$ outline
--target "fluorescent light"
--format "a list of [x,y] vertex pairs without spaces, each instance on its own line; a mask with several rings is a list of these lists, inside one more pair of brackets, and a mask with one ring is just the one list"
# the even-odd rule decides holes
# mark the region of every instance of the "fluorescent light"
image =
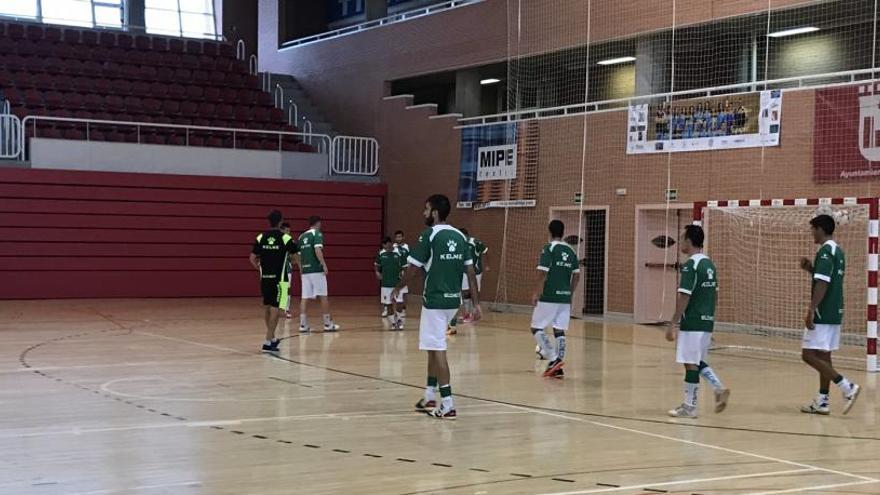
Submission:
[[598,65],[611,65],[624,63],[631,62],[636,60],[636,58],[631,56],[625,56],[623,57],[608,59],[597,62]]
[[789,29],[768,34],[769,37],[777,38],[791,36],[819,31],[819,28],[815,27],[801,27],[797,28]]
[[501,80],[496,78],[487,78],[489,79],[484,79],[480,81],[481,86],[482,85],[487,85],[496,84],[500,82],[501,82]]

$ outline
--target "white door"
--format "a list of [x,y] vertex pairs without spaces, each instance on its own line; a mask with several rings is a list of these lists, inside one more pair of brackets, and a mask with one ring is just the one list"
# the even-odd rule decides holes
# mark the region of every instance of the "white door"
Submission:
[[683,227],[689,210],[669,209],[640,209],[637,218],[637,232],[634,318],[637,323],[656,323],[668,321],[674,313],[678,280],[679,256],[678,238]]

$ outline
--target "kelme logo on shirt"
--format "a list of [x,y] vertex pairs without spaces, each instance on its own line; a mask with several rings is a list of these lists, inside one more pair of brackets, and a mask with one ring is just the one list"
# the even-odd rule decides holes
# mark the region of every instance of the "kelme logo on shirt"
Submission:
[[447,243],[447,245],[449,252],[453,252],[456,250],[457,244],[454,240],[450,239]]
[[564,252],[560,254],[562,255],[561,256],[563,261],[567,262],[569,257],[568,253]]
[[713,280],[714,279],[715,271],[712,269],[707,269],[707,276],[709,280]]
[[457,243],[454,239],[447,240],[447,246],[449,253],[443,254],[439,256],[441,260],[463,260],[463,254],[455,254],[457,247]]
[[273,237],[269,237],[267,240],[267,242],[270,246],[275,244],[275,239]]

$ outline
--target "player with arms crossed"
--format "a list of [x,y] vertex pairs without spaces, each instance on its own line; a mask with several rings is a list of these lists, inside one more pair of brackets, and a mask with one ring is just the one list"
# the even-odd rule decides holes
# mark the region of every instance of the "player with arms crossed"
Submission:
[[819,394],[811,403],[801,407],[801,411],[806,413],[826,415],[830,414],[829,399],[829,389],[832,381],[840,388],[845,400],[843,414],[848,414],[860,394],[860,386],[851,382],[835,370],[832,364],[832,352],[838,350],[844,310],[844,295],[845,257],[842,249],[836,243],[833,238],[836,225],[834,219],[829,215],[822,214],[817,216],[810,221],[813,238],[820,247],[812,263],[806,258],[801,258],[800,267],[812,275],[812,287],[810,304],[804,321],[805,327],[802,345],[802,359],[819,373]]
[[[565,333],[569,327],[572,295],[579,281],[580,271],[577,256],[573,249],[562,240],[564,233],[564,223],[558,220],[552,220],[548,226],[551,242],[544,246],[537,268],[538,272],[538,283],[532,298],[532,303],[535,307],[532,315],[531,330],[539,348],[539,354],[550,361],[543,377],[564,378],[563,368],[566,345]],[[552,324],[556,345],[551,343],[544,330]]]
[[311,331],[308,323],[307,312],[308,300],[318,298],[321,304],[323,315],[323,328],[325,332],[334,332],[339,330],[339,326],[332,319],[330,314],[327,281],[328,270],[324,255],[324,239],[321,230],[321,218],[313,215],[309,220],[309,229],[301,234],[298,240],[300,255],[299,261],[301,274],[302,287],[300,321],[299,331],[305,333]]
[[279,210],[274,210],[267,216],[271,229],[257,236],[250,255],[250,264],[261,273],[261,291],[265,308],[266,340],[262,347],[262,352],[277,352],[280,341],[276,336],[276,331],[281,312],[287,310],[289,281],[285,281],[285,271],[289,262],[288,257],[294,255],[298,252],[298,245],[289,234],[283,232],[280,227],[282,222],[283,216]]
[[683,418],[697,418],[697,398],[700,376],[708,380],[715,391],[715,412],[720,413],[726,408],[730,393],[707,363],[714,325],[717,296],[717,270],[710,258],[703,253],[703,248],[705,235],[701,226],[688,225],[680,240],[681,252],[690,257],[682,267],[675,312],[666,331],[666,338],[669,342],[676,340],[676,327],[677,331],[676,360],[685,367],[685,396],[684,403],[669,412],[669,416]]
[[[457,415],[453,402],[449,368],[446,354],[447,344],[446,327],[461,306],[461,285],[462,274],[467,272],[471,285],[476,286],[476,277],[466,238],[456,229],[446,223],[451,207],[448,197],[437,194],[427,198],[424,212],[425,222],[428,227],[420,236],[408,259],[409,266],[403,278],[392,293],[392,298],[396,299],[411,279],[424,270],[425,276],[419,334],[419,349],[428,352],[427,384],[424,395],[415,406],[418,411],[426,412],[433,417],[443,419],[455,419]],[[479,320],[481,316],[478,292],[474,292],[474,319]],[[438,385],[441,398],[440,406],[436,407],[436,393]]]
[[403,328],[400,325],[400,314],[399,310],[400,304],[404,297],[402,293],[398,293],[397,298],[392,300],[392,292],[399,282],[401,277],[401,270],[404,264],[398,251],[394,249],[391,237],[385,237],[382,243],[383,249],[377,257],[374,263],[374,271],[381,285],[380,294],[380,302],[385,308],[385,312],[391,330],[398,330]]

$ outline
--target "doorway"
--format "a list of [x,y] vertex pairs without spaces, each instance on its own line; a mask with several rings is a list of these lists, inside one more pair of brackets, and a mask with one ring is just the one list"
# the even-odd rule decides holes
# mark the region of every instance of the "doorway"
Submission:
[[551,208],[550,218],[562,220],[566,226],[565,241],[576,250],[581,268],[581,281],[572,298],[572,316],[585,315],[591,316],[602,315],[606,312],[607,286],[607,224],[608,206],[576,206],[572,207]]
[[636,323],[652,324],[668,321],[674,314],[679,276],[679,253],[678,238],[684,226],[692,223],[692,206],[676,204],[668,207],[664,204],[655,206],[647,205],[637,207],[636,220],[636,234],[634,296],[634,319]]

